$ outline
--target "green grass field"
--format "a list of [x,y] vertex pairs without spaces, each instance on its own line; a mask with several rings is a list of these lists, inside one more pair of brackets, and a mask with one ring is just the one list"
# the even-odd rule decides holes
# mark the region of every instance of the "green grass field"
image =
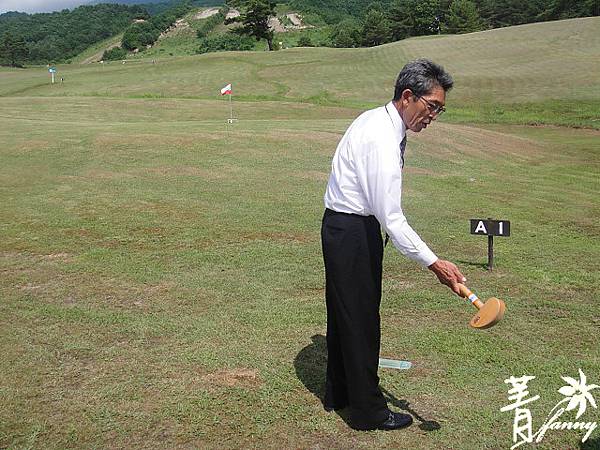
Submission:
[[[513,414],[499,412],[508,403],[506,377],[534,374],[529,393],[542,397],[531,405],[535,431],[561,397],[562,375],[577,378],[580,367],[590,383],[600,384],[599,326],[600,237],[600,18],[530,25],[461,36],[413,39],[372,49],[297,49],[270,53],[229,53],[107,64],[58,66],[65,83],[50,85],[46,68],[0,69],[0,230],[0,448],[321,448],[497,449],[511,447]],[[397,432],[356,432],[337,414],[324,412],[320,403],[325,366],[324,280],[319,235],[323,195],[334,148],[348,124],[364,109],[388,100],[396,73],[408,59],[425,55],[444,64],[456,78],[456,89],[448,96],[448,115],[420,135],[410,134],[405,172],[404,208],[410,222],[437,254],[458,263],[481,298],[500,297],[508,304],[505,320],[493,329],[478,332],[466,326],[474,311],[431,275],[390,248],[386,250],[382,310],[382,356],[413,361],[414,367],[404,373],[381,369],[381,384],[395,410],[407,409],[417,418],[411,428]],[[469,218],[488,216],[512,221],[512,237],[496,240],[496,270],[486,271],[486,239],[469,235]],[[599,430],[581,445],[582,431],[551,430],[536,448],[600,448]],[[232,81],[237,124],[226,125],[230,107],[218,89]],[[600,422],[598,411],[590,406],[581,420]]]

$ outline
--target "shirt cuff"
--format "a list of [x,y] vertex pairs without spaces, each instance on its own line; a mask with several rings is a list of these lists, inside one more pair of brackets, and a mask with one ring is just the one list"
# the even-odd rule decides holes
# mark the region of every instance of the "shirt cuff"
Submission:
[[438,260],[438,257],[426,246],[418,252],[407,256],[420,264],[425,267],[428,267],[436,261]]

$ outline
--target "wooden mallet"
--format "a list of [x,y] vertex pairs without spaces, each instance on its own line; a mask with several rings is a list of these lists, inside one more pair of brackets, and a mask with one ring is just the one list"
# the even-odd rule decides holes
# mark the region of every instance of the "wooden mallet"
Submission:
[[460,294],[461,296],[470,300],[471,302],[478,310],[477,314],[470,320],[470,326],[479,329],[485,329],[493,326],[503,318],[505,310],[505,304],[502,300],[493,297],[488,299],[484,304],[470,289],[459,283]]

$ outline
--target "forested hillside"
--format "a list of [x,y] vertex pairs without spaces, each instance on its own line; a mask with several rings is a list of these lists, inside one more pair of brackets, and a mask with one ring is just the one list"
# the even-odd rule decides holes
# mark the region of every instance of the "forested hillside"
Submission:
[[[153,43],[160,33],[172,25],[175,20],[191,8],[218,4],[222,4],[223,0],[204,0],[172,1],[130,5],[117,4],[115,0],[110,0],[101,4],[80,6],[72,10],[65,9],[59,12],[31,14],[11,12],[0,15],[0,64],[19,66],[26,64],[41,64],[66,62],[93,44],[125,31],[127,36],[122,45],[128,50]],[[136,0],[125,0],[118,3],[136,3]]]
[[126,30],[121,45],[122,48],[130,51],[142,49],[155,43],[161,32],[167,30],[170,26],[174,24],[176,20],[190,11],[192,8],[191,2],[182,2],[172,7],[160,14],[154,16],[143,22],[132,23]]
[[[92,4],[98,4],[102,3],[134,5],[140,6],[147,10],[150,15],[154,15],[162,13],[177,4],[184,3],[185,0],[95,0],[89,3]],[[225,0],[187,0],[187,2],[194,6],[200,7],[217,6],[223,4]]]
[[350,0],[290,0],[290,8],[316,17],[331,28],[330,35],[331,45],[338,47],[354,47],[378,45],[414,36],[437,34],[458,34],[521,24],[600,15],[600,0],[580,0],[575,2],[564,0],[382,0],[372,1]]
[[[600,0],[579,0],[575,1],[561,0],[472,0],[478,13],[485,24],[493,28],[534,22],[600,15]],[[454,0],[380,0],[373,1],[356,0],[291,0],[289,3],[292,8],[301,11],[319,14],[328,23],[333,24],[349,17],[361,18],[372,7],[388,10],[404,10],[410,15],[411,9],[413,14],[428,10],[433,10],[440,13],[441,18],[445,17],[453,3],[461,3]]]
[[136,19],[148,18],[148,12],[140,6],[130,6],[114,4],[84,5],[74,9],[51,13],[28,14],[22,13],[8,13],[0,15],[0,48],[4,61],[8,59],[6,54],[11,48],[22,56],[20,63],[47,63],[67,61],[94,43],[120,33]]

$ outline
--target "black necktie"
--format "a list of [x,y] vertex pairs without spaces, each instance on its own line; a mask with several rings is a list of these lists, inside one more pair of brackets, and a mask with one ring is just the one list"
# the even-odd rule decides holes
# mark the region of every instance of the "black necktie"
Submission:
[[[406,134],[400,144],[401,164],[402,169],[404,166],[404,154],[406,146],[407,138]],[[386,232],[385,242],[384,247],[388,245],[387,244],[389,240],[389,236]]]
[[403,168],[404,166],[404,155],[406,146],[407,138],[407,137],[406,134],[400,144],[400,149],[402,165],[401,167]]

